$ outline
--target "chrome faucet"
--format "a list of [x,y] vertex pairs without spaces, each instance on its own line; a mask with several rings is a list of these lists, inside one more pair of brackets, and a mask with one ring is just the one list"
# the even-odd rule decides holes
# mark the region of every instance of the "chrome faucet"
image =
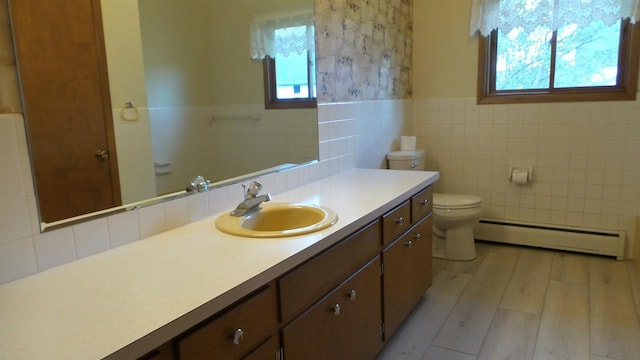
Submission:
[[[243,216],[259,209],[260,209],[260,204],[267,202],[271,200],[271,194],[258,195],[260,190],[264,187],[259,183],[254,180],[246,191],[244,200],[231,213],[232,216]],[[244,190],[246,188],[244,184],[242,184]]]
[[197,176],[192,180],[190,184],[186,189],[186,191],[201,192],[208,190],[211,183],[211,181],[207,179],[206,181],[203,176]]

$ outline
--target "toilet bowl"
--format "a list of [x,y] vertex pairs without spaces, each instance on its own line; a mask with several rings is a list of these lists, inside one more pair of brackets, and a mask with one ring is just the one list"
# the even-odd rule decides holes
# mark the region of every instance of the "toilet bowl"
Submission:
[[[433,256],[453,260],[471,260],[476,258],[473,229],[478,223],[482,213],[482,198],[473,195],[451,194],[435,193],[433,197]],[[387,154],[388,165],[389,169],[400,170],[424,170],[424,150],[394,151]]]
[[433,198],[433,237],[434,247],[433,256],[453,260],[472,260],[476,258],[473,229],[479,222],[482,212],[482,198],[472,195],[450,194],[434,193]]

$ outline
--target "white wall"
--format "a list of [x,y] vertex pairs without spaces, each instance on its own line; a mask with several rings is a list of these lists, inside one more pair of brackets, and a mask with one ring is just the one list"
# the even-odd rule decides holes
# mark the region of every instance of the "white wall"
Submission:
[[[427,149],[427,163],[430,168],[441,172],[441,178],[436,187],[437,191],[478,194],[483,197],[485,217],[607,229],[620,229],[628,232],[627,256],[631,256],[635,227],[635,218],[640,211],[640,101],[512,105],[475,105],[478,40],[468,35],[471,0],[423,0],[414,2],[414,109],[413,132],[418,138],[418,146]],[[508,166],[534,167],[537,180],[532,186],[519,187],[507,182]]]
[[[101,2],[106,54],[109,73],[109,84],[118,161],[119,177],[123,204],[135,202],[157,196],[153,163],[149,117],[140,31],[138,4],[137,0],[110,0]],[[131,102],[136,109],[125,109],[126,102]],[[137,111],[137,119],[133,121],[124,119],[134,119]]]

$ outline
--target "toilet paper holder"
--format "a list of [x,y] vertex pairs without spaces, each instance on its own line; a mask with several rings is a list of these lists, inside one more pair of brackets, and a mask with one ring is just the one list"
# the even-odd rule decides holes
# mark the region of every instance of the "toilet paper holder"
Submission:
[[[524,168],[516,167],[509,167],[509,181],[518,184],[527,184],[533,182],[533,167]],[[523,177],[523,172],[526,172],[526,177]]]

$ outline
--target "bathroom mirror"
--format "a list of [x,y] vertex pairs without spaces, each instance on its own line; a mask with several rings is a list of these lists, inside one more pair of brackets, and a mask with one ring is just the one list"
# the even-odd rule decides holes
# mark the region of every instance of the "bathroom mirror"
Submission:
[[[192,179],[199,174],[218,184],[266,169],[272,171],[315,160],[318,156],[317,109],[264,110],[263,61],[251,59],[249,53],[250,26],[253,15],[313,9],[313,0],[140,0],[101,1],[122,200],[123,206],[99,212],[107,213],[182,195]],[[42,224],[43,229],[70,221],[66,219],[51,224]]]

